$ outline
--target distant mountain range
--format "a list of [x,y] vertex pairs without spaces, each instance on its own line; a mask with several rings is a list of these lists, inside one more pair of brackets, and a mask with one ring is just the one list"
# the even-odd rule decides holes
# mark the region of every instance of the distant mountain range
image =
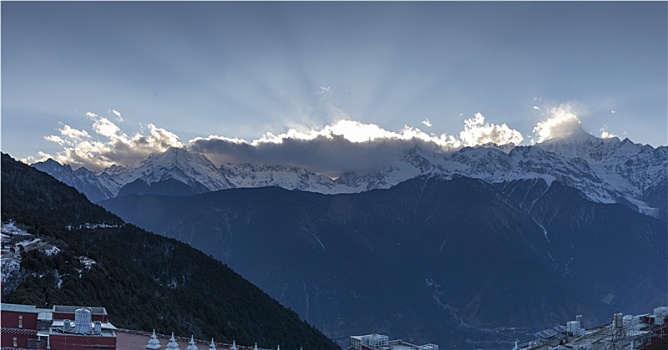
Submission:
[[345,173],[335,179],[300,168],[279,165],[227,164],[217,167],[203,155],[183,149],[173,148],[161,154],[155,154],[132,166],[113,166],[97,174],[82,167],[76,170],[51,160],[33,164],[35,168],[48,173],[66,184],[76,188],[94,202],[132,194],[190,195],[225,189],[276,186],[288,189],[330,194],[363,192],[374,189],[387,189],[403,181],[424,175],[436,175],[447,178],[462,176],[480,179],[490,183],[506,183],[520,179],[543,179],[548,182],[555,180],[579,190],[591,200],[600,203],[621,203],[639,212],[666,220],[668,198],[666,192],[668,161],[668,148],[636,144],[627,139],[599,139],[582,131],[564,139],[557,139],[531,146],[502,146],[490,145],[464,148],[452,153],[428,153],[416,146],[406,152],[386,168],[374,171]]
[[335,179],[294,167],[245,164],[215,166],[204,156],[181,148],[152,156],[134,166],[109,168],[98,174],[49,161],[34,166],[73,186],[127,221],[154,232],[185,242],[224,262],[331,337],[344,339],[346,335],[375,331],[419,343],[483,347],[500,340],[499,326],[536,330],[572,319],[577,314],[583,314],[589,325],[606,322],[614,312],[641,313],[665,302],[667,258],[668,148],[639,145],[625,139],[599,139],[583,132],[532,146],[477,146],[443,154],[429,153],[417,146],[407,151],[387,167],[376,171],[345,173]]

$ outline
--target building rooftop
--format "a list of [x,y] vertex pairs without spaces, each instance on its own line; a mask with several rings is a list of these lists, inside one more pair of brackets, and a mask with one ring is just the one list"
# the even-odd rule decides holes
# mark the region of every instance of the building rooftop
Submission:
[[49,309],[42,309],[32,305],[10,304],[6,303],[2,303],[1,305],[0,303],[0,309],[4,311],[8,311],[28,313],[34,313],[51,312],[51,310]]
[[[146,350],[146,345],[151,336],[140,334],[135,334],[123,332],[117,332],[117,350]],[[165,350],[167,344],[169,340],[169,337],[162,335],[158,335],[158,339],[160,342],[161,346],[160,350]],[[184,349],[189,345],[187,340],[183,339],[177,339],[177,344],[179,344],[180,349]],[[208,350],[209,348],[208,343],[202,342],[198,342],[196,345],[199,350]],[[218,343],[216,344],[217,350],[224,350],[229,349],[229,346]],[[248,347],[249,350],[252,347]]]
[[[574,332],[567,327],[559,326],[542,331],[534,334],[535,339],[518,347],[516,343],[516,349],[527,350],[578,350],[582,349],[593,350],[607,350],[611,348],[624,349],[644,349],[658,339],[664,338],[668,329],[668,308],[655,308],[654,314],[628,315],[617,314],[613,315],[612,321],[578,332]],[[571,320],[567,324],[572,327]]]
[[38,315],[38,320],[43,321],[52,321],[53,317],[53,313],[49,310],[50,311],[39,312]]
[[429,343],[430,344],[418,345],[406,342],[400,339],[390,341],[387,335],[373,334],[354,336],[350,336],[350,344],[349,349],[354,350],[361,350],[362,348],[366,348],[380,350],[437,350],[439,349],[438,345]]
[[65,332],[61,329],[63,328],[58,328],[52,327],[49,333],[50,336],[61,335],[73,336],[88,337],[116,337],[116,332],[112,330],[108,329],[102,329],[100,333],[101,334],[86,333],[88,334],[77,334],[73,332]]
[[[117,328],[110,323],[108,322],[101,322],[101,327],[104,331],[105,329],[109,330],[117,330]],[[51,326],[54,327],[64,327],[64,320],[54,320]],[[74,328],[74,322],[70,319],[70,324],[72,328],[73,330]],[[94,323],[91,323],[91,329],[95,328],[93,327]]]
[[63,313],[75,313],[76,309],[86,308],[90,310],[91,314],[102,315],[107,315],[107,310],[103,307],[94,307],[74,306],[55,305],[54,304],[52,312]]

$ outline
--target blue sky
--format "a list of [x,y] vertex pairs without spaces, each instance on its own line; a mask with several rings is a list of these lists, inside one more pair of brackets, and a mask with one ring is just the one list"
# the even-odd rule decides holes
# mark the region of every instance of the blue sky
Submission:
[[[431,135],[460,135],[466,121],[481,113],[490,127],[505,125],[521,134],[523,145],[536,140],[535,125],[551,116],[548,111],[565,106],[576,115],[586,131],[598,136],[603,130],[635,142],[657,146],[667,144],[667,2],[421,2],[57,2],[2,2],[2,151],[18,158],[39,159],[38,152],[54,155],[79,146],[75,141],[64,141],[63,127],[88,133],[79,139],[108,144],[115,136],[138,140],[156,130],[187,145],[191,139],[215,136],[252,142],[272,133],[321,131],[345,119],[399,134],[407,126]],[[113,125],[111,134],[99,133],[99,126],[108,122]]]

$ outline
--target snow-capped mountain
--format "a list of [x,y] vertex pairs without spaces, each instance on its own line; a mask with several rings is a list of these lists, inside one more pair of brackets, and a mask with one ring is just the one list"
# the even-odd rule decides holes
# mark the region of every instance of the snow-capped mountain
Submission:
[[225,178],[237,188],[246,188],[276,186],[288,189],[295,190],[313,191],[318,189],[314,192],[330,193],[335,192],[336,188],[335,184],[330,177],[310,172],[302,168],[277,165],[255,165],[254,164],[225,164],[219,169]]
[[668,162],[668,148],[636,144],[627,139],[621,141],[617,138],[601,139],[581,131],[566,138],[549,140],[536,145],[514,147],[490,145],[467,147],[451,153],[429,153],[415,146],[385,168],[375,171],[345,173],[335,179],[300,168],[280,165],[240,164],[227,164],[217,167],[205,156],[185,149],[172,148],[161,154],[154,154],[132,166],[113,166],[97,175],[83,168],[74,171],[67,165],[62,166],[51,160],[33,165],[39,169],[78,189],[94,201],[116,197],[127,186],[126,190],[171,181],[172,185],[163,187],[160,191],[167,192],[176,183],[187,186],[190,194],[225,189],[276,186],[291,190],[309,191],[329,194],[362,192],[374,189],[385,189],[421,175],[432,175],[444,177],[463,176],[480,179],[490,183],[506,183],[521,179],[544,179],[548,184],[555,180],[579,190],[590,200],[602,203],[622,203],[646,214],[660,216],[666,206],[666,189]]
[[206,156],[179,148],[171,148],[160,154],[154,154],[131,166],[113,166],[96,175],[82,167],[72,172],[70,165],[61,165],[51,159],[32,165],[37,169],[48,173],[63,182],[76,188],[90,199],[98,201],[115,197],[127,186],[139,180],[146,184],[155,184],[170,180],[175,180],[191,188],[195,194],[234,187]]
[[648,145],[635,144],[628,139],[620,140],[616,138],[602,139],[586,134],[571,140],[549,140],[534,147],[559,155],[564,158],[584,161],[601,180],[609,195],[603,202],[619,202],[638,207],[641,212],[665,218],[667,197],[666,186],[668,179],[668,147],[662,146],[655,149]]
[[37,169],[47,173],[65,184],[75,188],[86,195],[90,201],[95,202],[114,197],[116,193],[112,191],[100,181],[100,177],[87,169],[81,168],[74,170],[68,165],[63,165],[51,159],[46,160],[32,165]]
[[590,200],[601,203],[622,203],[646,214],[658,216],[665,211],[668,161],[668,150],[665,146],[655,149],[650,146],[634,144],[627,139],[599,139],[590,135],[587,139],[568,140],[564,139],[531,146],[518,146],[508,150],[491,145],[465,148],[450,154],[428,154],[416,147],[407,152],[404,157],[385,169],[374,173],[356,174],[345,174],[334,182],[354,192],[380,188],[389,188],[400,182],[422,175],[429,174],[450,178],[457,175],[480,179],[490,183],[506,183],[517,180],[543,178],[548,184],[555,180],[579,190]]
[[221,173],[209,159],[200,154],[191,152],[181,148],[171,148],[161,154],[150,155],[146,160],[126,169],[118,168],[111,172],[104,171],[103,176],[110,188],[115,182],[123,186],[137,179],[141,179],[150,184],[172,179],[181,182],[202,192],[213,191],[235,187]]

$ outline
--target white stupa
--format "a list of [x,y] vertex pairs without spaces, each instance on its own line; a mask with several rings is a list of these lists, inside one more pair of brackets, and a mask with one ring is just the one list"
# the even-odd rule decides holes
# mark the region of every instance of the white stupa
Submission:
[[232,347],[231,345],[230,350],[238,350],[236,344],[235,340],[233,340]]
[[194,340],[194,338],[192,334],[191,337],[188,347],[187,346],[186,350],[198,350],[198,349]]
[[277,350],[280,350],[280,345],[278,345],[277,348]]
[[255,342],[253,350],[258,350],[257,342],[256,344]]
[[154,329],[151,337],[149,340],[147,345],[146,346],[147,349],[159,349],[161,346],[159,341],[156,336],[155,329]]
[[173,331],[170,340],[165,349],[168,350],[181,350],[176,342],[174,335]]
[[217,350],[214,342],[214,337],[213,339],[212,337],[211,342],[209,346],[209,350]]

